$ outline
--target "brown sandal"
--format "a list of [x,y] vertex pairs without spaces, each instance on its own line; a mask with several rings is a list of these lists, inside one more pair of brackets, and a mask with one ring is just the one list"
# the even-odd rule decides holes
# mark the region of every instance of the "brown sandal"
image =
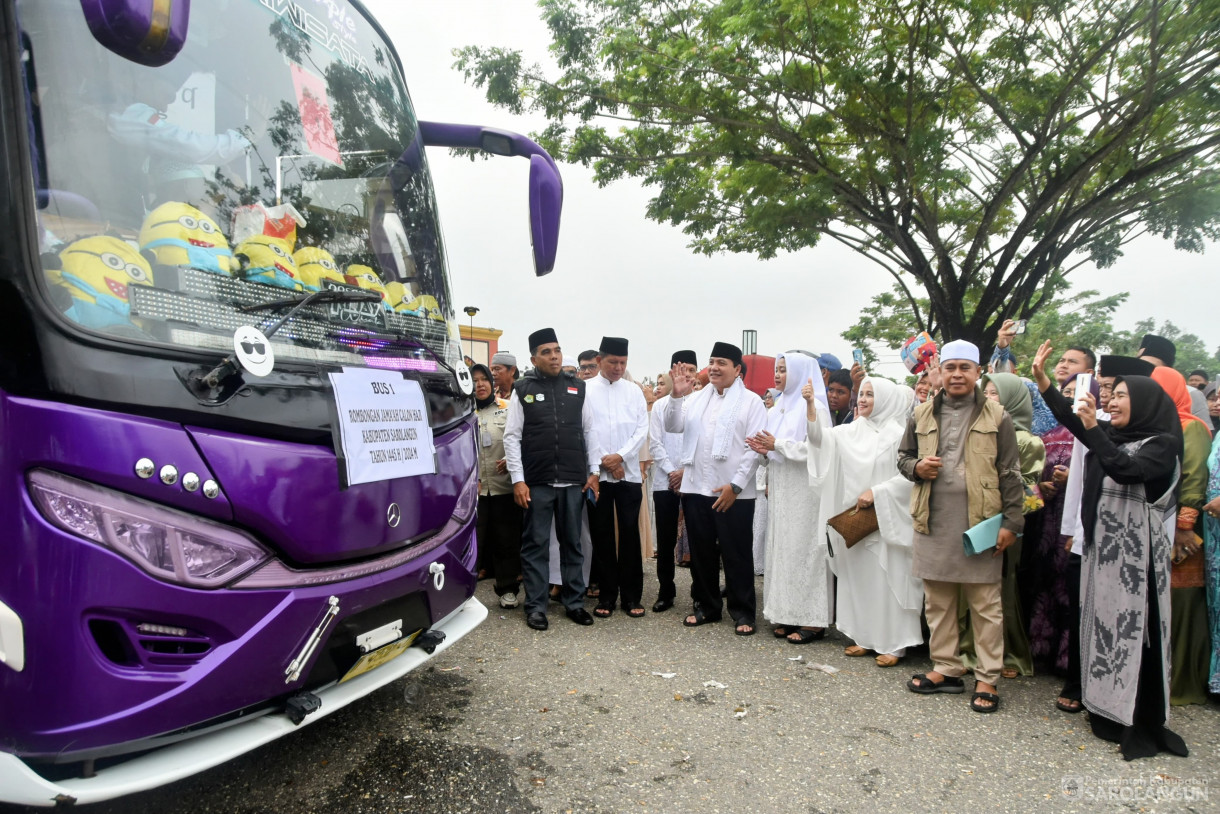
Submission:
[[881,654],[876,656],[875,661],[879,667],[886,668],[896,666],[902,659],[901,657],[890,654]]
[[869,651],[866,649],[858,645],[851,645],[844,649],[844,655],[851,657],[861,657],[867,655]]

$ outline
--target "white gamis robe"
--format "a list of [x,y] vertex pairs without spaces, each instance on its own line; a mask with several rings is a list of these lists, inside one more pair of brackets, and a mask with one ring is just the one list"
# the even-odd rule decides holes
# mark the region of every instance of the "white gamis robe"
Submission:
[[[820,513],[822,549],[828,539],[832,553],[830,564],[839,581],[836,608],[837,628],[858,645],[881,654],[900,654],[923,641],[920,618],[923,601],[922,581],[911,576],[913,527],[910,511],[910,497],[913,485],[898,472],[896,458],[914,396],[910,388],[879,379],[865,379],[874,387],[875,407],[871,416],[829,429],[830,423],[820,420],[808,423],[809,477],[820,484]],[[829,518],[856,505],[859,496],[871,488],[880,528],[848,550],[842,537],[825,523]]]
[[820,372],[814,360],[796,351],[776,356],[784,357],[788,372],[785,390],[777,399],[768,417],[768,429],[775,437],[775,450],[766,456],[767,512],[763,614],[772,624],[788,627],[828,627],[834,620],[834,584],[824,539],[819,537],[819,486],[808,477],[805,429],[807,406],[799,391],[812,378],[817,396],[815,403],[820,422],[829,424],[831,420]]

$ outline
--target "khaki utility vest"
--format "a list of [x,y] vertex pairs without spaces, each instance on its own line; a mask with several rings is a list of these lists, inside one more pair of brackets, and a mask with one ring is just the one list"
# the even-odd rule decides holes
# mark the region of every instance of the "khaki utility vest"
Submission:
[[[998,426],[1005,412],[999,404],[988,399],[980,391],[975,394],[976,404],[981,402],[982,408],[967,434],[963,456],[965,461],[969,526],[974,525],[1001,512],[1003,506],[999,486],[999,478],[996,466]],[[916,407],[914,414],[918,458],[936,456],[939,444],[939,430],[935,415],[936,408],[943,402],[942,394]],[[910,506],[914,529],[924,534],[929,534],[930,497],[933,481],[920,481],[915,483],[912,493]]]

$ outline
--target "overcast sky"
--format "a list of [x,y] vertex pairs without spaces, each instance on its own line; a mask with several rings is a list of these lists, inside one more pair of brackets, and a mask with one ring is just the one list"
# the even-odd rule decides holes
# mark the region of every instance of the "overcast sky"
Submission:
[[[828,239],[814,249],[763,261],[749,255],[693,255],[681,230],[645,219],[648,190],[632,179],[599,190],[584,167],[562,164],[565,198],[557,264],[550,276],[534,277],[528,234],[528,162],[518,158],[471,162],[434,149],[429,154],[442,216],[456,310],[471,304],[481,309],[474,324],[504,330],[500,347],[527,358],[526,337],[538,327],[553,326],[566,353],[596,346],[603,333],[630,339],[630,371],[638,379],[666,370],[672,350],[693,347],[702,360],[717,339],[740,343],[742,329],[758,330],[758,352],[770,355],[792,347],[831,352],[850,361],[850,347],[840,334],[891,280],[883,270]],[[468,45],[495,45],[522,50],[526,63],[548,63],[548,33],[532,0],[364,0],[389,33],[403,61],[412,98],[420,119],[489,125],[529,134],[546,124],[537,117],[518,117],[493,107],[452,68],[452,49]],[[1071,275],[1075,289],[1097,288],[1104,294],[1130,290],[1131,296],[1115,323],[1129,329],[1139,319],[1171,320],[1182,329],[1199,334],[1212,349],[1220,343],[1220,330],[1214,318],[1220,283],[1215,267],[1220,248],[1213,245],[1205,256],[1179,252],[1160,238],[1145,238],[1128,247],[1125,257],[1109,270],[1082,268]],[[878,371],[893,376],[904,372],[896,362]],[[898,354],[877,348],[878,355],[896,360]]]

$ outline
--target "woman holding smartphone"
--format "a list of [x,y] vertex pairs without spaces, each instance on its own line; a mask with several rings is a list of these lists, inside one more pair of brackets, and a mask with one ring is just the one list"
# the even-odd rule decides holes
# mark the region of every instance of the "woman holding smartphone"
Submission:
[[1183,443],[1182,428],[1174,403],[1155,381],[1145,376],[1117,376],[1109,405],[1110,421],[1097,421],[1095,400],[1090,392],[1074,405],[1053,387],[1044,367],[1053,349],[1048,340],[1038,350],[1032,368],[1041,393],[1055,415],[1088,448],[1081,501],[1083,540],[1081,629],[1083,704],[1090,711],[1089,723],[1096,737],[1119,743],[1125,760],[1156,756],[1161,750],[1185,757],[1189,752],[1182,738],[1166,727],[1169,710],[1169,577],[1172,543],[1165,524],[1173,509]]

